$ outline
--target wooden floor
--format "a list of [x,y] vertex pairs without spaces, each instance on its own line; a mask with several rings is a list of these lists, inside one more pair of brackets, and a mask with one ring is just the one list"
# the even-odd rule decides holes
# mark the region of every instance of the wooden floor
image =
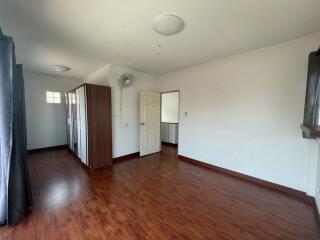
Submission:
[[0,228],[0,239],[30,240],[43,239],[47,240],[56,239],[139,239],[157,239],[161,240],[170,239],[177,240],[181,239],[240,240],[279,240],[320,240],[320,230],[312,206],[288,196],[218,173],[213,172],[176,160],[175,148],[164,146],[162,153],[120,163],[114,165],[113,171],[106,169],[88,172],[65,150],[59,150],[43,153],[32,154],[29,158],[30,172],[34,198],[34,208],[25,219],[16,226]]

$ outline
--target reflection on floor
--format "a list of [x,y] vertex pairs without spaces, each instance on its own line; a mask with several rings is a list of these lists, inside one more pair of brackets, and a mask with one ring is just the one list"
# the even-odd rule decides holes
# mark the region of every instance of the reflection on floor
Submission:
[[163,152],[124,162],[114,165],[113,170],[107,169],[88,171],[79,164],[66,150],[60,150],[29,155],[30,170],[34,199],[34,208],[27,218],[14,227],[0,227],[0,239],[30,240],[41,239],[122,239],[226,239],[230,240],[237,239],[245,240],[254,239],[260,240],[283,239],[311,240],[320,239],[320,230],[312,206],[306,204],[288,196],[221,174],[210,171],[176,160],[176,148],[168,146],[163,146]]

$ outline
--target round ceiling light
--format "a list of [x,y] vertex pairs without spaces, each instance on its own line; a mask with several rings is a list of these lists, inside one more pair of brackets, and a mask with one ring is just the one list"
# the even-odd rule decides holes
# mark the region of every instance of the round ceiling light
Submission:
[[183,20],[179,17],[171,14],[163,14],[161,15],[156,17],[153,22],[152,26],[155,31],[162,35],[169,36],[175,34],[179,32],[183,29],[184,24]]
[[58,72],[66,72],[71,70],[71,68],[66,66],[60,65],[52,65],[53,69]]

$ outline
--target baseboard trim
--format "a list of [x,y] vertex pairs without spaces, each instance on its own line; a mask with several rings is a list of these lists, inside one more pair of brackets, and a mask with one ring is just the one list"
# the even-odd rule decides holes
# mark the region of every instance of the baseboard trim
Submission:
[[68,145],[57,145],[59,146],[55,146],[40,148],[27,150],[27,153],[30,154],[43,152],[57,150],[64,149],[68,149]]
[[113,159],[113,163],[115,164],[130,160],[140,157],[140,152],[136,152],[131,154],[130,154],[114,158]]
[[247,175],[237,172],[220,167],[187,157],[180,155],[178,155],[178,159],[191,164],[213,171],[228,175],[239,179],[244,180],[263,187],[274,190],[299,199],[311,205],[315,204],[314,203],[314,199],[312,196],[308,196],[305,192],[294,189],[274,183]]

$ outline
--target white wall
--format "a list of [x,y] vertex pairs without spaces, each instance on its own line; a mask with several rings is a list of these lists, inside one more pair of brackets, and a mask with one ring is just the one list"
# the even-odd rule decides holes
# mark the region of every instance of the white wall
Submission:
[[161,94],[161,120],[162,122],[173,123],[178,123],[179,121],[179,92],[171,92],[169,93],[165,93]]
[[66,117],[64,101],[64,96],[62,95],[62,104],[46,104],[46,91],[49,90],[64,93],[83,83],[82,81],[77,79],[60,77],[44,74],[28,72],[24,72],[25,86],[26,111],[27,121],[27,131],[28,149],[34,149],[62,145],[67,144],[66,135]]
[[302,122],[307,74],[307,60],[309,52],[315,50],[319,47],[318,34],[313,34],[303,38],[211,62],[158,77],[160,91],[180,90],[179,154],[222,167],[306,192],[314,196],[315,182],[315,169],[309,169],[316,161],[316,156],[309,151],[313,148],[313,142],[302,138],[299,126]]
[[[318,48],[319,42],[317,33],[299,39],[193,67],[155,78],[154,76],[134,70],[114,65],[107,64],[88,76],[85,80],[91,83],[110,85],[112,89],[113,141],[113,156],[117,157],[139,151],[139,94],[140,90],[163,91],[180,90],[179,137],[179,154],[222,167],[306,192],[311,195],[315,196],[316,174],[318,156],[315,141],[303,139],[299,126],[302,122],[307,71],[307,57],[309,52]],[[25,78],[28,136],[28,149],[66,144],[65,117],[64,105],[49,105],[45,103],[45,90],[66,92],[82,83],[76,79],[69,79],[42,74],[25,72]],[[117,78],[124,72],[134,73],[134,85],[124,90],[123,127],[120,123],[120,89]],[[318,187],[320,177],[318,169]],[[318,194],[317,199],[318,205],[320,200]]]
[[89,83],[101,85],[106,85],[110,86],[110,82],[109,78],[110,70],[111,65],[109,64],[105,64],[105,65],[101,67],[87,76],[84,81]]
[[[85,79],[86,82],[98,84],[109,85],[111,86],[112,98],[112,113],[113,117],[112,120],[113,148],[113,157],[117,157],[137,152],[139,151],[139,138],[140,134],[139,131],[140,127],[139,110],[139,93],[143,90],[153,91],[157,90],[157,86],[155,77],[149,74],[116,65],[107,64],[90,75]],[[123,96],[123,107],[122,124],[120,124],[120,86],[118,80],[121,74],[126,73],[124,72],[132,73],[134,77],[132,85],[128,88],[124,89]]]

